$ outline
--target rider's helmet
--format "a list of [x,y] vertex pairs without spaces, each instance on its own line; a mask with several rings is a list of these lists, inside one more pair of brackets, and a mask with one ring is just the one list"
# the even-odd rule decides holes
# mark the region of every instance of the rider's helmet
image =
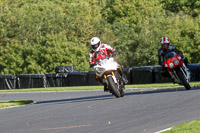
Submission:
[[160,42],[162,46],[163,51],[164,50],[168,50],[170,43],[170,41],[168,37],[162,37]]
[[91,40],[91,46],[94,51],[98,51],[99,50],[101,46],[101,42],[99,38],[97,37],[93,37]]

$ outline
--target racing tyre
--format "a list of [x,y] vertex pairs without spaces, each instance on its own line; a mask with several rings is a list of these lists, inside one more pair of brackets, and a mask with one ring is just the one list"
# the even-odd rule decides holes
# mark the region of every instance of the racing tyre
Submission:
[[117,86],[116,86],[112,77],[113,76],[109,76],[107,77],[108,81],[109,85],[110,83],[110,89],[111,87],[112,91],[116,98],[119,98],[121,96],[120,92],[117,88]]
[[180,69],[181,68],[177,69],[177,75],[186,89],[186,90],[190,90],[191,88],[191,87],[187,81],[185,77]]

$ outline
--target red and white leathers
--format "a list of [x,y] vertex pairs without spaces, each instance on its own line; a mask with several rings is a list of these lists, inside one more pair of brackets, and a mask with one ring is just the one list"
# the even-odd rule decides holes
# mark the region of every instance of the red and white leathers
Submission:
[[[97,62],[101,59],[101,60],[107,58],[105,57],[110,57],[112,54],[112,58],[113,57],[117,56],[117,51],[110,46],[111,45],[103,44],[99,44],[101,45],[99,49],[95,51],[94,49],[91,50],[89,56],[90,56],[89,59],[90,67],[91,67],[95,66]],[[119,73],[122,77],[124,84],[128,83],[128,79],[127,81],[125,74],[123,72],[121,66],[118,70]],[[104,89],[105,91],[105,87],[104,85]],[[118,65],[120,66],[119,63]]]
[[101,60],[106,58],[107,57],[112,56],[110,55],[116,53],[116,50],[114,49],[109,45],[105,44],[101,44],[100,48],[96,51],[92,49],[90,52],[89,57],[89,59],[90,67],[94,67],[92,66],[96,65],[97,62],[101,59]]

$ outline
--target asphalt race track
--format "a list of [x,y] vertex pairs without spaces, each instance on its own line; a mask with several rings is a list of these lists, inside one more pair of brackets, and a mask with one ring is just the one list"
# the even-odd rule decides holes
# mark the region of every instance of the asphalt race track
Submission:
[[0,109],[0,133],[153,133],[173,126],[185,122],[200,118],[200,88],[192,88],[189,92],[184,89],[174,89],[144,90],[127,89],[123,98],[116,98],[108,93],[104,93],[103,90],[97,91],[87,91],[65,92],[52,92],[30,93],[0,93],[0,100],[19,100],[30,99],[35,101],[35,103],[19,107]]

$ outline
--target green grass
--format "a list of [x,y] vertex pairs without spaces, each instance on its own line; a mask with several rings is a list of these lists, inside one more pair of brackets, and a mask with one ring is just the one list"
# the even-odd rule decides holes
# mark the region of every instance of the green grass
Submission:
[[34,102],[31,100],[16,100],[14,101],[0,101],[0,108],[4,108],[14,106],[18,106],[28,104]]
[[[82,86],[66,87],[56,87],[40,88],[35,88],[19,89],[4,90],[0,90],[0,93],[15,92],[33,92],[50,91],[68,91],[85,90],[103,90],[103,86],[99,85],[101,86]],[[158,83],[156,84],[140,84],[126,85],[126,88],[152,88],[169,87],[184,87],[177,84],[169,83]],[[191,87],[195,87],[200,86],[200,82],[192,82],[190,83]]]
[[169,130],[161,133],[200,133],[200,119],[197,119],[199,120],[189,122],[183,123],[174,127],[170,130]]
[[0,90],[0,93],[5,92],[34,92],[49,91],[69,91],[84,90],[94,90],[103,89],[103,86],[77,86],[73,87],[56,87],[40,88],[35,88],[19,89],[4,90]]
[[[130,85],[126,85],[126,88],[152,88],[167,87],[184,87],[182,86],[177,84],[169,83],[155,83],[153,84],[140,84],[136,85],[138,84]],[[195,87],[200,86],[200,82],[190,82],[191,87]]]

